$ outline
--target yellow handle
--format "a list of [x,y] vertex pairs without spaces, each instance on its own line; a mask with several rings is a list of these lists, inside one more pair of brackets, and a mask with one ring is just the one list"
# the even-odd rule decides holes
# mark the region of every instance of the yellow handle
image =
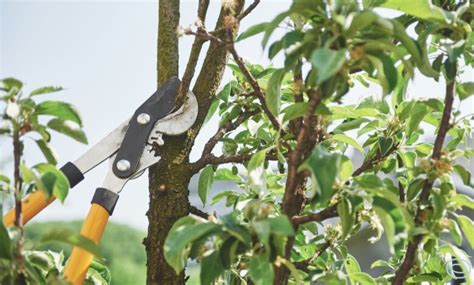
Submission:
[[[64,275],[69,282],[75,285],[81,285],[85,279],[88,268],[93,259],[93,254],[79,247],[74,247],[65,269]],[[81,230],[81,235],[90,239],[98,244],[101,237],[104,231],[110,215],[107,210],[98,204],[93,203]]]
[[[25,224],[56,199],[54,196],[53,196],[48,199],[44,193],[40,191],[36,191],[31,194],[22,200],[22,208],[23,224]],[[5,224],[8,228],[13,225],[15,220],[15,208],[12,208],[4,217]]]

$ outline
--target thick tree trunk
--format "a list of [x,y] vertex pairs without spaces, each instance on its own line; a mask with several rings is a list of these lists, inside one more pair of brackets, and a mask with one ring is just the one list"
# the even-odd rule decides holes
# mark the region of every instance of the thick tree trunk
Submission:
[[[147,284],[185,284],[185,278],[184,272],[178,274],[166,263],[163,253],[163,244],[172,225],[180,218],[189,214],[188,186],[192,174],[189,169],[189,154],[195,139],[200,129],[221,81],[227,61],[227,54],[226,49],[214,43],[211,43],[201,70],[196,81],[193,91],[197,98],[199,106],[199,113],[195,124],[186,134],[174,137],[164,137],[165,145],[160,148],[162,158],[156,166],[150,169],[149,178],[149,184],[150,202],[147,214],[149,222],[148,235],[144,242],[147,253]],[[161,0],[159,6],[158,59],[158,84],[161,84],[173,76],[178,75],[178,38],[176,33],[179,22],[179,0]],[[222,10],[216,28],[222,28],[224,24],[224,16],[233,13],[240,13],[244,1],[235,1],[239,3],[236,8],[231,11]]]

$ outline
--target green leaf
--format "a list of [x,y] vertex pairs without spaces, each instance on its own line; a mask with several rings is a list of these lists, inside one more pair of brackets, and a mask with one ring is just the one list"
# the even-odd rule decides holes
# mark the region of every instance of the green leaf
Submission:
[[344,240],[351,231],[353,226],[355,222],[355,217],[352,212],[352,206],[349,200],[347,199],[343,199],[338,203],[337,207],[337,211],[339,215],[342,228],[342,235],[341,239]]
[[366,10],[359,13],[354,16],[349,27],[346,32],[346,34],[348,38],[352,38],[357,32],[363,30],[373,24],[376,19],[377,21],[378,15],[370,10]]
[[383,137],[379,137],[378,141],[378,145],[380,150],[380,152],[382,155],[386,155],[392,147],[394,142],[392,138],[388,137],[389,138]]
[[188,257],[191,244],[195,241],[212,234],[219,230],[220,226],[216,224],[207,222],[205,224],[202,219],[190,216],[188,216],[180,219],[173,225],[164,243],[164,256],[167,262],[175,271],[178,274],[184,269],[186,261]]
[[87,144],[88,142],[85,134],[78,124],[75,123],[71,121],[66,121],[59,119],[51,119],[47,124],[47,126],[51,129],[70,137],[75,140],[82,143]]
[[250,260],[249,273],[250,276],[255,285],[264,285],[273,284],[274,280],[274,273],[272,265],[269,260],[267,256],[261,255],[257,255],[259,256],[255,256]]
[[431,3],[431,0],[419,0],[415,1],[407,0],[388,0],[382,4],[382,7],[390,8],[398,10],[403,12],[409,15],[417,17],[421,19],[427,20],[431,20],[443,22],[448,22],[447,12]]
[[353,166],[352,162],[350,158],[344,155],[343,157],[342,155],[341,161],[339,177],[341,180],[342,181],[346,181],[352,176],[353,170]]
[[98,258],[102,258],[99,249],[98,245],[93,241],[81,235],[69,230],[65,229],[55,229],[43,235],[40,241],[41,243],[56,242],[60,242],[79,247],[89,252]]
[[316,49],[312,54],[311,59],[312,66],[316,68],[318,72],[316,79],[316,83],[319,84],[327,80],[339,72],[345,62],[346,49],[337,50],[333,50],[326,48]]
[[355,272],[349,274],[349,277],[354,283],[355,284],[367,285],[372,284],[376,285],[377,283],[374,278],[369,275],[369,274],[362,272]]
[[45,141],[41,139],[37,140],[35,140],[36,143],[40,149],[46,159],[48,163],[55,165],[57,164],[57,156],[56,154],[49,144]]
[[458,215],[457,218],[459,224],[465,236],[471,247],[472,248],[474,248],[474,223],[469,217],[462,215]]
[[266,98],[265,96],[266,103],[271,113],[275,115],[279,115],[280,106],[281,98],[280,100],[281,94],[281,85],[283,78],[285,75],[285,69],[276,69],[268,81],[268,85],[266,91]]
[[457,93],[459,96],[460,100],[464,100],[470,96],[474,95],[474,82],[465,82],[457,85],[456,88]]
[[396,232],[395,228],[395,224],[392,218],[388,212],[387,211],[387,210],[380,207],[373,207],[373,209],[379,218],[381,223],[382,223],[389,249],[389,250],[392,254],[394,253],[395,239]]
[[11,242],[8,231],[7,230],[3,223],[3,221],[0,221],[0,259],[4,259],[11,260],[13,255],[12,254],[12,247]]
[[264,162],[266,157],[266,150],[260,150],[252,156],[248,163],[247,168],[248,172],[250,172],[254,170],[263,165]]
[[264,49],[269,40],[271,35],[273,32],[284,19],[288,17],[291,13],[290,11],[285,11],[276,16],[271,22],[267,23],[266,27],[265,28],[265,32],[264,37],[262,41],[262,46]]
[[241,182],[241,179],[238,174],[234,174],[232,170],[227,168],[219,168],[215,171],[214,180],[217,181],[226,181]]
[[36,112],[39,115],[49,115],[57,117],[58,119],[72,121],[76,123],[82,127],[82,121],[80,116],[78,112],[74,106],[68,103],[57,101],[45,101],[37,105]]
[[[100,275],[100,279],[101,277],[105,282],[105,284],[110,284],[111,280],[112,280],[112,276],[110,271],[106,265],[96,260],[93,260],[90,265],[89,268],[90,271],[92,268],[96,273]],[[89,275],[89,270],[88,272]]]
[[221,260],[220,255],[218,251],[214,251],[209,255],[205,256],[202,260],[201,264],[200,279],[202,285],[209,285],[214,284],[215,279],[225,271],[225,269]]
[[275,234],[285,236],[289,236],[294,235],[294,230],[292,224],[286,215],[281,215],[283,216],[272,217],[268,219],[270,225],[270,229],[273,234]]
[[453,167],[455,172],[460,176],[464,184],[466,185],[474,188],[471,183],[471,173],[462,166],[458,164]]
[[200,175],[198,185],[198,194],[204,206],[206,204],[208,193],[213,184],[214,180],[214,174],[213,165],[207,165],[203,170]]
[[410,137],[414,131],[416,131],[424,117],[429,113],[429,109],[423,104],[417,102],[413,107],[411,110],[410,114],[407,121],[406,133],[407,137]]
[[458,194],[450,198],[450,201],[454,203],[458,207],[462,207],[464,206],[469,208],[474,209],[474,199],[470,198],[470,197],[463,194]]
[[349,274],[354,273],[361,272],[361,269],[359,264],[355,257],[350,254],[347,254],[344,260],[344,264],[346,269],[346,272]]
[[69,191],[70,187],[69,181],[62,171],[58,170],[54,165],[42,163],[44,164],[39,164],[33,167],[43,174],[40,178],[41,183],[36,185],[41,189],[39,190],[46,191],[49,197],[52,194],[63,203]]
[[462,235],[461,230],[459,227],[458,223],[456,223],[456,221],[449,219],[448,221],[449,225],[449,229],[453,240],[458,246],[461,246],[462,242]]
[[19,90],[23,87],[23,83],[19,80],[15,78],[9,77],[11,78],[6,78],[2,79],[2,83],[5,89],[10,90],[13,88],[15,88],[18,90]]
[[33,90],[29,95],[30,97],[38,95],[52,93],[57,92],[63,90],[63,88],[58,86],[45,86],[47,87],[43,87]]
[[236,40],[237,42],[253,36],[257,34],[261,33],[265,31],[268,25],[269,24],[265,22],[263,23],[257,24],[248,28],[247,30],[243,32],[238,36]]
[[328,202],[334,193],[333,190],[333,185],[335,181],[340,166],[341,156],[340,154],[328,152],[322,145],[317,145],[313,151],[307,161],[304,162],[300,168],[300,170],[306,169],[311,171],[313,180],[313,186],[320,197],[318,202],[324,204]]
[[365,153],[363,147],[354,139],[344,134],[335,134],[329,139],[332,140],[333,140],[341,142],[348,144],[352,146],[356,149],[363,154]]
[[215,97],[211,104],[209,108],[208,113],[207,113],[204,121],[203,124],[205,124],[210,120],[217,110],[219,106],[219,102]]

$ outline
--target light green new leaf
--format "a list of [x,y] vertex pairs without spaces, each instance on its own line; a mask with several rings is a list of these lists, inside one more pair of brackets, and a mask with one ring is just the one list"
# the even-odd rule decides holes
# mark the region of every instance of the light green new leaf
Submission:
[[280,110],[281,94],[281,85],[283,78],[285,75],[285,69],[276,69],[273,73],[268,82],[265,100],[268,107],[271,113],[278,116]]
[[414,1],[410,0],[388,0],[382,4],[382,7],[390,8],[398,10],[403,12],[409,15],[417,17],[421,19],[428,20],[432,20],[444,22],[448,22],[448,13],[442,9],[432,4],[431,0],[418,0]]
[[362,146],[354,139],[344,134],[335,134],[329,139],[332,140],[333,140],[341,142],[348,144],[352,146],[356,149],[363,154],[364,154],[364,150]]
[[465,236],[471,247],[472,248],[474,248],[474,223],[469,217],[462,215],[458,215],[457,218],[459,224]]
[[395,229],[395,224],[389,213],[384,209],[380,207],[373,207],[373,209],[379,218],[383,226],[383,227],[387,241],[389,247],[389,251],[393,254],[394,253],[395,239],[396,230]]
[[374,278],[370,276],[370,275],[364,272],[354,272],[356,273],[351,273],[349,274],[349,278],[354,282],[353,284],[369,285],[373,284],[376,285],[377,283]]
[[56,198],[62,202],[64,202],[65,198],[66,198],[69,191],[70,187],[69,181],[63,172],[62,172],[54,166],[50,164],[42,163],[33,167],[38,170],[42,175],[40,178],[41,182],[40,185],[36,185],[43,191],[46,191],[49,195],[53,194]]
[[203,170],[200,175],[198,185],[198,194],[204,206],[206,204],[208,193],[213,184],[214,180],[214,172],[213,165],[207,165]]
[[60,242],[79,247],[89,252],[99,258],[102,258],[99,249],[98,245],[93,241],[73,231],[65,229],[55,229],[43,235],[40,241],[42,243],[56,242]]
[[457,85],[456,88],[457,93],[459,96],[460,100],[464,100],[469,97],[469,96],[474,95],[474,82],[465,82]]
[[328,152],[323,146],[319,145],[315,147],[315,148],[308,159],[301,165],[300,170],[306,169],[312,172],[314,190],[319,194],[319,198],[318,202],[324,204],[328,202],[334,193],[332,188],[339,170],[341,158],[340,154]]
[[459,175],[462,180],[464,184],[464,185],[469,186],[474,188],[471,183],[471,173],[467,170],[461,165],[458,164],[453,167],[455,172]]
[[52,148],[46,141],[39,139],[40,140],[35,140],[36,143],[40,149],[46,159],[48,163],[55,165],[57,164],[57,155]]
[[78,124],[72,121],[65,121],[61,119],[51,119],[47,124],[47,126],[51,129],[70,137],[75,140],[82,143],[87,144],[88,142],[85,134]]
[[263,165],[264,162],[266,157],[266,150],[260,150],[252,156],[248,163],[247,168],[248,172],[250,172]]
[[306,102],[299,102],[293,104],[289,106],[283,110],[284,115],[283,120],[284,122],[292,120],[299,117],[303,117],[307,111],[308,109],[308,103]]
[[178,275],[184,268],[189,254],[189,249],[192,243],[197,240],[212,234],[219,230],[220,226],[216,224],[207,222],[206,223],[201,219],[189,216],[180,219],[173,225],[164,243],[164,257],[168,263],[175,271]]
[[23,87],[23,83],[19,80],[15,78],[9,77],[11,78],[5,78],[1,80],[4,87],[6,89],[9,91],[10,90],[13,88],[17,88],[19,90]]
[[45,94],[57,92],[63,90],[63,88],[58,86],[45,86],[47,87],[42,87],[34,90],[31,92],[30,92],[29,96],[31,97],[33,96]]
[[419,103],[417,102],[413,107],[411,110],[410,114],[407,121],[406,133],[407,137],[411,136],[413,132],[417,130],[424,117],[429,113],[429,109],[427,108],[425,104]]
[[57,117],[59,119],[72,121],[76,123],[82,127],[82,121],[80,116],[78,112],[74,106],[68,103],[57,101],[45,101],[37,105],[36,112],[39,115],[49,115]]
[[268,23],[265,22],[265,23],[256,24],[256,25],[250,27],[245,31],[240,34],[237,38],[236,41],[241,41],[247,38],[251,37],[255,35],[263,32],[266,30]]
[[344,240],[350,232],[355,222],[355,217],[352,212],[352,206],[349,200],[345,199],[343,199],[338,203],[337,207],[337,211],[339,215],[342,228],[342,235],[341,239]]
[[458,224],[456,221],[449,219],[448,221],[450,233],[453,240],[456,244],[456,245],[461,246],[462,242],[462,234]]
[[451,197],[450,201],[454,203],[458,207],[464,207],[464,206],[469,208],[474,209],[474,199],[470,198],[470,197],[463,194],[458,194],[452,197]]
[[270,262],[268,257],[264,255],[259,255],[253,257],[250,262],[249,273],[250,276],[255,285],[264,285],[273,284],[274,280],[274,273],[272,265]]
[[316,49],[312,54],[311,59],[312,66],[316,68],[318,72],[316,80],[318,84],[319,84],[327,80],[339,72],[345,62],[346,58],[345,56],[347,51],[344,49],[338,50],[334,50],[326,48]]

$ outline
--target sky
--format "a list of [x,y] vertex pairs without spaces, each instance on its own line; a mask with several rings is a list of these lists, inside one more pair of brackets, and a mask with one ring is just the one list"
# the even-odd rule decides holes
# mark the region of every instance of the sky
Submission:
[[[89,140],[89,145],[83,145],[61,135],[53,136],[52,144],[60,158],[59,166],[76,158],[132,114],[137,107],[156,90],[156,54],[158,15],[157,1],[41,1],[0,0],[0,78],[15,77],[24,82],[26,91],[47,85],[62,85],[66,90],[44,98],[54,100],[63,100],[74,104],[82,115],[85,131]],[[107,163],[88,173],[85,180],[71,191],[64,204],[56,202],[36,217],[36,221],[79,219],[85,217],[95,188],[100,186],[107,169]],[[148,204],[147,174],[126,184],[111,220],[143,229],[147,227],[146,211]],[[241,31],[261,21],[268,21],[289,7],[290,1],[265,0],[242,22]],[[270,64],[261,48],[261,37],[254,37],[237,46],[240,55],[251,62],[265,65]],[[418,75],[409,93],[419,97],[441,97],[442,86]],[[196,20],[197,0],[188,0],[181,3],[181,24],[186,27]],[[205,127],[198,139],[191,158],[197,158],[206,139],[217,128],[217,120],[212,120]],[[180,74],[184,71],[193,37],[181,37],[180,42]],[[361,96],[380,95],[380,88],[374,87],[369,89],[357,88],[347,100],[358,101]],[[206,25],[212,30],[219,11],[220,1],[211,1]],[[30,144],[25,154],[27,165],[33,165],[41,160],[41,155],[34,145]],[[8,168],[4,161],[10,150],[5,140],[0,138],[0,172]],[[276,66],[282,66],[281,56],[271,62]],[[191,186],[192,200],[198,203],[195,195],[196,189]],[[473,100],[465,104],[472,110]],[[224,82],[231,77],[227,70]],[[472,72],[463,77],[473,77]],[[283,33],[277,30],[275,37]]]

